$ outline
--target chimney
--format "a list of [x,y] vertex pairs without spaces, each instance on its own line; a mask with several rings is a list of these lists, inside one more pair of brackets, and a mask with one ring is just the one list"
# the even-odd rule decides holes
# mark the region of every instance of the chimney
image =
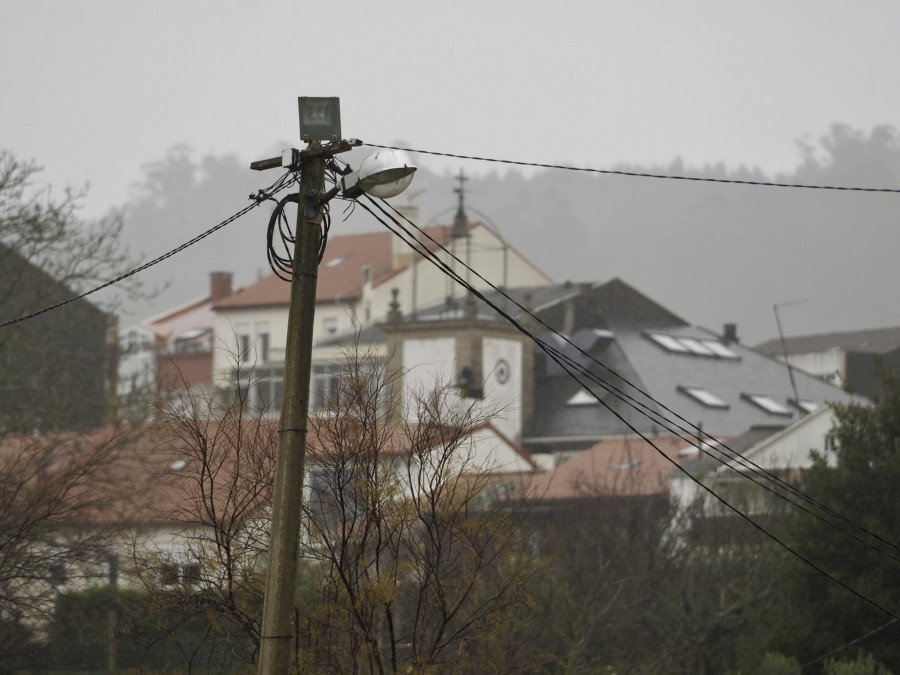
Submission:
[[210,272],[210,291],[211,301],[215,303],[226,298],[231,296],[233,292],[232,283],[232,272]]
[[723,325],[723,334],[722,338],[724,343],[735,343],[740,342],[737,333],[737,325],[734,323],[727,323]]

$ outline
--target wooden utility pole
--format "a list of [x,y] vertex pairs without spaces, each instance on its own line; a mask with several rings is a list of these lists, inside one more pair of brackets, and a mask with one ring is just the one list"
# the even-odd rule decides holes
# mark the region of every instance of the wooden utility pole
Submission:
[[263,675],[287,675],[290,667],[295,581],[298,553],[307,427],[318,259],[321,237],[322,208],[320,200],[324,190],[324,158],[317,140],[309,145],[310,152],[301,154],[301,188],[296,224],[289,317],[285,356],[285,367],[278,453],[272,505],[268,568],[265,590],[260,649],[259,672]]

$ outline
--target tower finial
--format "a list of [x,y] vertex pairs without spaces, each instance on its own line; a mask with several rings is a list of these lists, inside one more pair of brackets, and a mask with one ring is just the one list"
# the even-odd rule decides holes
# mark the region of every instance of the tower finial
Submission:
[[461,168],[459,173],[454,179],[459,182],[459,187],[453,189],[458,196],[458,208],[454,220],[451,238],[456,239],[467,237],[469,236],[469,226],[464,204],[464,197],[465,193],[464,184],[468,179]]

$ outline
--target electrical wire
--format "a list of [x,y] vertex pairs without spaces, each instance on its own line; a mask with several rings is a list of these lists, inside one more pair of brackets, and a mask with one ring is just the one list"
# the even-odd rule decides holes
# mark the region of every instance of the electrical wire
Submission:
[[690,176],[634,172],[622,170],[607,170],[563,165],[501,159],[408,148],[362,142],[362,145],[374,148],[400,150],[407,152],[460,159],[505,164],[519,166],[602,174],[606,175],[674,180],[769,187],[804,189],[900,194],[900,188],[882,188],[802,184]]
[[295,178],[290,172],[282,176],[266,189],[260,189],[256,195],[250,195],[250,199],[254,200],[252,204],[234,214],[230,217],[172,250],[106,282],[89,290],[57,303],[27,314],[0,323],[0,329],[23,322],[57,309],[121,282],[181,252],[225,227],[234,221],[243,216],[277,193],[291,185]]
[[834,655],[855,644],[857,644],[897,623],[898,619],[894,618],[889,621],[866,633],[804,664],[800,667],[801,671],[805,670],[815,664],[829,657]]
[[[600,397],[591,392],[597,401],[634,433],[652,447],[659,454],[698,486],[761,533],[808,566],[855,596],[895,619],[900,620],[899,616],[828,572],[776,535],[765,528],[687,471],[664,452],[650,439]],[[587,388],[578,375],[590,375],[581,367],[569,366],[564,359],[558,357],[550,347],[498,306],[469,284],[448,265],[432,252],[395,218],[370,197],[366,198],[411,239],[416,241],[417,245],[412,244],[364,203],[360,202],[361,206],[383,225],[446,274],[492,308],[521,332],[532,340],[534,344],[558,364],[571,377],[583,387]],[[438,244],[445,252],[449,253],[442,245]]]
[[[872,540],[898,551],[899,547],[807,495],[794,486],[749,460],[723,443],[716,440],[673,410],[618,374],[548,325],[449,251],[387,202],[383,203],[436,246],[441,248],[464,267],[546,329],[614,377],[620,380],[670,415],[692,428],[688,428],[664,416],[646,404],[587,370],[563,352],[537,338],[543,345],[542,349],[552,351],[557,359],[562,359],[604,390],[637,410],[646,417],[681,438],[704,454],[724,464],[728,463],[707,449],[710,441],[715,443],[717,451],[749,472],[740,474],[755,484],[860,543],[896,561],[900,561],[900,557],[876,544]],[[514,319],[485,299],[487,303],[508,320],[518,325]],[[837,523],[830,521],[822,513],[838,519],[843,524],[855,531],[849,531]],[[787,495],[795,497],[821,511],[813,511],[804,504],[795,501]],[[459,277],[450,266],[451,277]],[[404,228],[407,235],[415,240],[414,235]],[[869,538],[864,540],[857,532]],[[585,384],[581,383],[584,388],[590,391]]]
[[[290,282],[293,275],[293,264],[296,241],[296,236],[285,213],[285,208],[288,203],[295,203],[300,208],[304,208],[307,200],[315,202],[318,206],[321,217],[321,235],[317,259],[320,264],[324,257],[330,229],[330,211],[328,202],[322,202],[320,195],[303,185],[298,175],[297,182],[300,187],[300,193],[289,195],[278,201],[270,217],[267,229],[267,256],[270,267],[278,278]],[[335,179],[332,172],[326,172],[326,176],[334,183]],[[284,253],[280,253],[278,245],[279,240]],[[306,195],[306,201],[301,195]]]
[[[279,278],[285,281],[290,281],[293,265],[293,257],[291,253],[295,240],[284,212],[285,205],[289,202],[299,203],[299,194],[290,194],[278,201],[270,217],[267,230],[267,257],[271,269]],[[275,229],[277,223],[279,238],[285,249],[284,256],[276,250],[275,241]]]

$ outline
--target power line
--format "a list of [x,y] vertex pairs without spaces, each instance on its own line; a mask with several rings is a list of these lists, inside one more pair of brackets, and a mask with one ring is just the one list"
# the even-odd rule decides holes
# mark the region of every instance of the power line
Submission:
[[[475,290],[466,282],[459,283],[468,288],[502,316],[525,332],[544,352],[552,352],[552,357],[558,364],[560,359],[606,391],[691,445],[707,456],[723,464],[728,463],[722,457],[713,455],[707,448],[703,437],[716,442],[717,451],[750,473],[739,472],[741,476],[860,543],[896,561],[900,561],[897,555],[878,546],[825,517],[823,513],[835,518],[853,530],[897,551],[900,547],[861,526],[800,490],[707,434],[673,410],[589,354],[513,299],[503,290],[498,288],[388,203],[384,202],[396,215],[402,218],[437,247],[442,249],[453,259],[514,305],[568,345],[667,413],[673,416],[675,420],[666,417],[638,399],[587,370],[569,356],[522,329],[517,321]],[[376,202],[372,202],[418,244],[422,245],[416,237],[400,224]],[[451,278],[460,279],[454,268],[441,262]],[[788,494],[820,510],[820,513],[788,497]],[[579,384],[589,392],[588,386],[579,380]],[[678,421],[682,422],[690,428],[681,425]]]
[[866,633],[834,649],[829,652],[814,659],[806,663],[801,666],[801,671],[806,669],[811,666],[855,644],[859,643],[897,623],[898,619],[894,618],[889,621]]
[[841,191],[900,194],[900,188],[882,188],[803,184],[690,176],[636,172],[621,170],[609,170],[503,159],[476,156],[376,144],[363,142],[364,146],[383,149],[402,150],[406,152],[468,160],[496,163],[519,166],[551,169],[619,176],[687,181],[784,188]]
[[[860,599],[868,603],[894,619],[900,620],[898,616],[876,601],[863,594],[828,572],[776,535],[765,528],[687,471],[616,411],[600,397],[591,392],[598,402],[675,467],[701,488],[757,530],[814,570]],[[467,282],[448,265],[441,260],[380,205],[369,197],[368,199],[387,217],[413,240],[415,244],[404,238],[363,202],[359,202],[361,206],[386,227],[416,251],[474,295],[493,308],[499,314],[530,339],[562,368],[571,377],[582,386],[586,388],[576,373],[583,375],[591,375],[580,366],[570,366],[553,354],[553,350],[547,345]],[[452,256],[450,252],[439,243],[435,242],[443,250]],[[414,228],[418,229],[413,223],[404,217]]]
[[255,195],[250,195],[254,202],[216,225],[179,246],[156,258],[89,290],[60,302],[30,313],[0,323],[0,329],[28,320],[57,309],[121,282],[177,254],[223,228],[244,215],[258,206],[264,201],[291,185],[296,179],[295,175],[289,172],[283,175],[268,188],[261,190]]

